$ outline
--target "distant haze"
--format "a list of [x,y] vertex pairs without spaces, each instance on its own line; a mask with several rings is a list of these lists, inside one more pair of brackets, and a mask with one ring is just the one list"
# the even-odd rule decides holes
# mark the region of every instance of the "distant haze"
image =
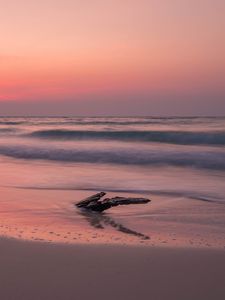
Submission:
[[109,0],[82,1],[78,0],[47,0],[43,1],[25,0],[17,1],[16,0],[0,1],[0,115],[140,115],[225,115],[225,0],[167,0],[163,1],[149,0]]

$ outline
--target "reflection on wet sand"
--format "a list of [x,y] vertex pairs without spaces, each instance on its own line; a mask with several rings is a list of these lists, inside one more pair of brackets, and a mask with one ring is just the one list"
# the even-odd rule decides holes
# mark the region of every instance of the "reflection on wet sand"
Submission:
[[103,229],[106,227],[105,226],[109,225],[114,228],[118,231],[126,234],[133,235],[145,240],[150,239],[150,237],[146,235],[128,228],[120,223],[119,223],[116,221],[111,217],[103,213],[94,212],[83,209],[80,209],[78,213],[86,219],[91,226],[97,229]]

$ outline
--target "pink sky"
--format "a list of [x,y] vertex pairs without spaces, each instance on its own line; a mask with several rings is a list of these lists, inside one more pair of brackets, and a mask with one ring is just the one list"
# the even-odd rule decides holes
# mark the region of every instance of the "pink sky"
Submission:
[[[69,0],[47,0],[43,1],[25,0],[16,0],[0,1],[0,110],[4,111],[4,105],[11,103],[11,107],[16,103],[34,103],[43,106],[45,102],[74,102],[79,112],[79,103],[88,102],[93,98],[101,105],[102,101],[108,101],[109,107],[116,97],[136,107],[138,101],[143,101],[146,107],[155,105],[157,111],[157,103],[173,105],[175,110],[189,102],[193,107],[193,114],[196,108],[194,103],[200,101],[210,108],[215,102],[218,107],[218,112],[221,113],[220,103],[223,104],[225,115],[225,37],[225,2],[221,0],[167,0],[163,1],[149,0],[136,1],[132,0],[95,0],[91,1]],[[179,99],[174,102],[174,97]]]

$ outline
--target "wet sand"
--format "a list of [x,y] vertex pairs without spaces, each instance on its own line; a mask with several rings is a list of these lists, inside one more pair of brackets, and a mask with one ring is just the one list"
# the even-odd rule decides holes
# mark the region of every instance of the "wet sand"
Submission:
[[[161,247],[183,247],[224,249],[225,245],[225,205],[222,203],[215,203],[183,198],[185,197],[166,197],[146,194],[142,196],[152,199],[149,204],[143,205],[132,205],[112,208],[103,214],[96,214],[78,210],[73,204],[78,201],[97,192],[95,191],[79,191],[71,190],[8,188],[0,187],[1,200],[0,211],[0,236],[25,240],[36,241],[44,241],[56,243],[63,243],[78,244],[82,243],[93,244],[141,245]],[[128,196],[141,196],[129,193],[106,193],[110,197],[121,195]]]
[[225,212],[223,204],[180,198],[167,198],[152,196],[152,202],[145,206],[130,206],[119,209],[111,209],[109,213],[93,215],[78,211],[74,206],[74,202],[92,194],[87,191],[72,191],[0,188],[2,198],[1,205],[0,235],[8,238],[0,238],[0,299],[7,300],[84,300],[88,299],[99,300],[165,300],[225,300],[224,280],[225,276],[224,219]]
[[9,300],[17,299],[26,300],[55,300],[90,299],[127,300],[146,299],[161,300],[166,299],[181,300],[221,300],[225,299],[225,287],[224,283],[225,273],[225,251],[209,249],[175,249],[134,246],[104,245],[66,245],[28,242],[4,239],[0,239],[0,299]]

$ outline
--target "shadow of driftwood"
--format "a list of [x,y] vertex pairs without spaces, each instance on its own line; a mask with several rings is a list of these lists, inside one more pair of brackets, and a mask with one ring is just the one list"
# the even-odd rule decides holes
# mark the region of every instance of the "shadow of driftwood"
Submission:
[[128,228],[114,220],[113,218],[101,213],[89,211],[85,209],[81,209],[79,212],[79,214],[85,218],[91,226],[97,229],[103,229],[106,227],[105,226],[109,225],[114,228],[118,231],[123,233],[136,236],[142,239],[150,239],[150,237],[146,235]]

